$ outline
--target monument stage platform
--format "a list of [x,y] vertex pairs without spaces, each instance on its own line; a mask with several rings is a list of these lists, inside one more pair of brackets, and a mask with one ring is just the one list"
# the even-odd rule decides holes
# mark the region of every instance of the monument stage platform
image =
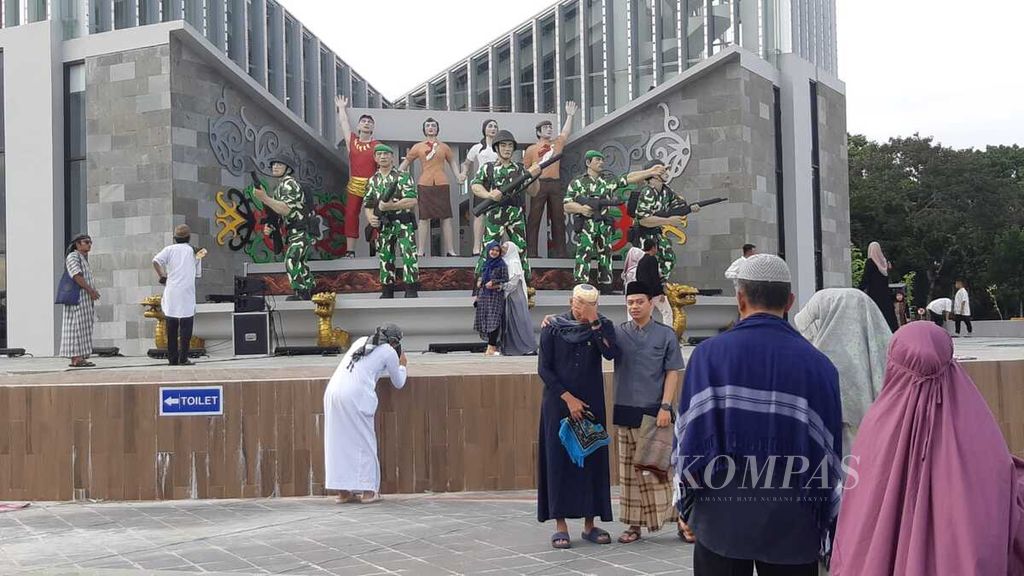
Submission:
[[[341,357],[256,357],[235,359],[218,352],[190,367],[172,367],[145,357],[95,358],[97,369],[66,369],[66,358],[0,358],[0,500],[144,500],[201,498],[238,498],[324,494],[322,391]],[[383,493],[408,493],[527,489],[534,487],[537,435],[542,384],[536,370],[537,357],[496,357],[456,354],[409,354],[409,381],[398,392],[382,381],[377,419]],[[957,353],[990,405],[1014,454],[1024,455],[1024,339],[976,338],[955,340]],[[219,415],[161,416],[161,387],[176,392],[195,386],[222,387]],[[606,397],[611,400],[611,363],[605,363]]]

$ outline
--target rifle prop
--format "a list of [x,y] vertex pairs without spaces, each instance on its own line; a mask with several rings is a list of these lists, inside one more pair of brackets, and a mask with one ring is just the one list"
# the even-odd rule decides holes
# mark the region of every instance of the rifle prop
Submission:
[[[250,193],[249,198],[258,210],[265,210],[265,214],[261,222],[265,229],[270,228],[269,238],[270,236],[272,251],[276,254],[281,254],[284,250],[284,239],[281,231],[283,222],[281,216],[271,209],[267,208],[253,193]],[[250,175],[252,182],[253,192],[257,188],[267,190],[255,171],[251,171]]]
[[706,200],[689,203],[684,202],[674,205],[667,209],[656,213],[653,215],[660,217],[685,216],[689,215],[693,210],[693,206],[697,206],[702,207],[711,205],[726,201],[727,198],[717,197]]
[[380,207],[380,202],[390,202],[397,190],[399,178],[396,178],[385,190],[384,194],[378,197],[376,201],[368,204],[364,207],[371,209],[374,215],[378,220],[379,227],[375,227],[369,224],[364,228],[364,236],[367,242],[376,242],[382,228],[391,221],[392,211],[383,211]]
[[[511,205],[518,201],[523,191],[539,177],[526,172],[501,188],[502,199],[498,201],[490,199],[486,199],[477,204],[472,210],[474,216],[480,216],[498,207]],[[562,154],[554,154],[548,159],[539,164],[539,168],[542,170],[548,166],[557,162],[561,159]]]
[[588,196],[578,196],[572,201],[584,206],[590,207],[592,211],[592,216],[587,217],[577,213],[573,223],[574,230],[577,234],[583,229],[584,221],[588,219],[596,221],[603,221],[613,225],[614,220],[610,215],[602,214],[602,211],[606,208],[618,206],[624,203],[620,198],[607,198]]

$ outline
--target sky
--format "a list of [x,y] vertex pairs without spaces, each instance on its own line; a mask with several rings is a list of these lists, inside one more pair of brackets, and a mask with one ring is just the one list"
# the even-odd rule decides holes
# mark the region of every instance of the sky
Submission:
[[[959,0],[837,0],[839,78],[846,83],[848,131],[880,141],[918,133],[955,148],[983,148],[987,145],[1024,145],[1024,49],[1020,45],[1024,30],[1024,3],[1017,0],[992,0],[975,4]],[[409,1],[381,3],[326,0],[281,0],[287,9],[388,99],[395,99],[552,4],[553,0],[478,1],[458,0]]]

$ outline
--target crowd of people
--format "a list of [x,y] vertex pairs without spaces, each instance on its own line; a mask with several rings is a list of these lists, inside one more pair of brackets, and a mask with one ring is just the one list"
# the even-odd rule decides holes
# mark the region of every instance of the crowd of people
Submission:
[[[682,539],[693,543],[693,571],[699,575],[816,575],[827,568],[834,575],[949,574],[1024,574],[1024,462],[1013,458],[986,402],[954,357],[950,335],[930,322],[910,322],[894,332],[871,296],[858,289],[821,290],[788,322],[793,300],[789,267],[775,255],[750,253],[733,272],[740,320],[731,329],[696,346],[685,369],[679,345],[670,327],[653,320],[655,290],[639,279],[627,283],[628,321],[616,325],[599,312],[600,289],[586,283],[574,287],[567,312],[543,319],[538,350],[538,370],[543,386],[537,450],[537,519],[555,522],[549,545],[559,550],[574,546],[569,520],[582,520],[578,538],[597,544],[630,544],[670,524]],[[380,360],[356,370],[369,357],[365,340],[342,360],[325,395],[328,436],[343,428],[348,446],[328,437],[328,489],[339,490],[339,502],[379,498],[379,472],[372,429],[375,378],[387,371],[398,388],[406,378],[395,327],[384,327],[368,343]],[[499,243],[488,245],[482,288],[500,292],[512,276]],[[615,436],[620,497],[617,515],[612,506],[609,446]],[[607,415],[602,361],[614,360],[612,413]],[[616,540],[603,526],[617,518],[624,528]]]

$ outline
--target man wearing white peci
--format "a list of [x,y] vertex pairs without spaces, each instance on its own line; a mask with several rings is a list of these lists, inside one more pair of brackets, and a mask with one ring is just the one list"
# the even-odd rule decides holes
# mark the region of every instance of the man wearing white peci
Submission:
[[407,359],[401,349],[402,331],[395,324],[385,324],[377,328],[373,336],[360,338],[352,345],[341,361],[328,383],[324,397],[325,430],[324,441],[326,489],[339,491],[337,503],[356,502],[369,503],[379,501],[380,469],[374,425],[374,418],[378,403],[375,387],[379,377],[387,374],[396,390],[404,387],[407,375],[406,367]]

